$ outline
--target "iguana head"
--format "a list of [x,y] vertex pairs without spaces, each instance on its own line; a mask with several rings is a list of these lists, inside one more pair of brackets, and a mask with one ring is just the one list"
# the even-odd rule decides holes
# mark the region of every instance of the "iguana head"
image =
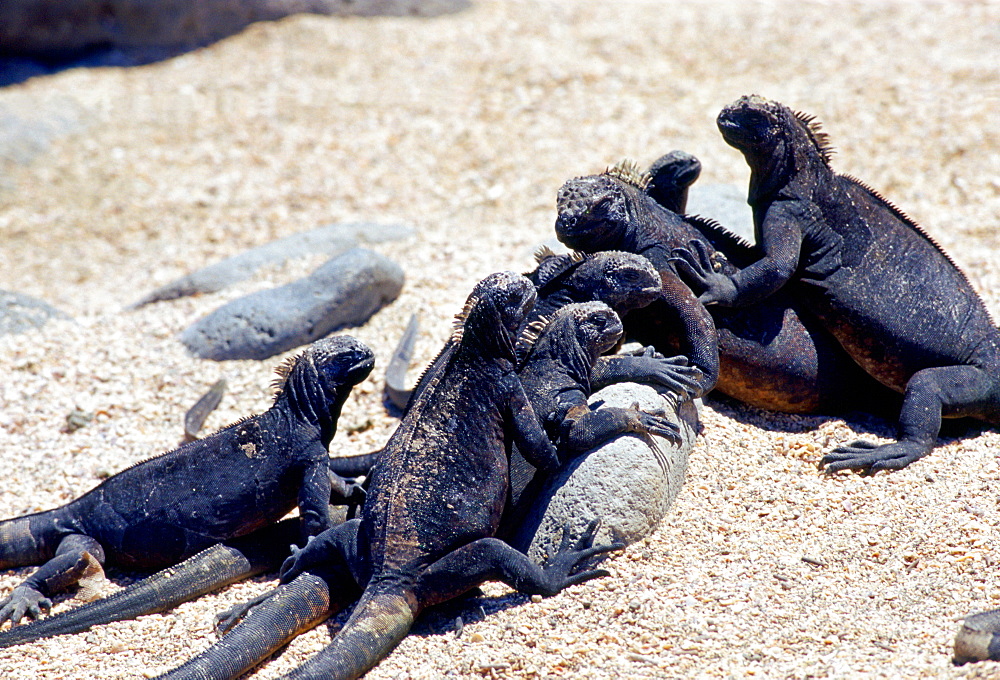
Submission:
[[662,285],[661,279],[655,268],[647,258],[636,254],[619,251],[603,251],[594,254],[579,266],[570,280],[570,284],[582,292],[588,292],[591,299],[601,301],[620,314],[635,309],[645,307],[660,296]]
[[567,304],[556,311],[550,318],[538,320],[527,327],[519,340],[519,352],[522,363],[537,352],[553,358],[564,365],[572,366],[582,376],[589,375],[591,367],[598,357],[614,348],[622,336],[624,329],[619,317],[608,305],[599,301]]
[[662,156],[651,165],[649,173],[652,178],[647,188],[647,193],[662,206],[673,212],[681,214],[685,212],[688,190],[691,185],[697,180],[701,171],[701,163],[695,156],[680,150],[674,150]]
[[598,301],[570,305],[564,308],[566,314],[571,315],[575,320],[577,329],[576,333],[581,345],[590,351],[592,361],[602,354],[613,349],[620,339],[624,331],[622,323],[618,315],[605,303]]
[[324,338],[309,345],[303,352],[279,366],[274,384],[276,401],[283,399],[292,405],[295,411],[306,416],[319,416],[324,422],[314,423],[324,430],[324,439],[332,438],[337,418],[344,403],[352,388],[368,376],[374,365],[374,355],[371,349],[351,336],[344,335]]
[[517,332],[521,322],[534,305],[536,298],[535,286],[525,277],[512,272],[499,272],[490,275],[477,284],[470,295],[462,312],[456,319],[456,331],[452,340],[464,344],[467,339],[472,339],[476,347],[498,356],[514,359],[514,346]]
[[826,134],[822,132],[813,117],[792,110],[780,103],[755,95],[744,96],[722,110],[717,119],[717,125],[726,142],[743,153],[752,169],[758,171],[767,170],[773,172],[780,168],[794,169],[795,154],[828,165],[832,152]]
[[602,174],[575,178],[564,183],[557,195],[557,218],[555,228],[558,239],[568,247],[587,252],[592,252],[620,248],[623,238],[628,238],[630,226],[636,221],[638,198],[645,193],[650,177],[639,172],[634,163],[623,161]]
[[342,386],[350,388],[364,380],[374,367],[374,354],[371,349],[351,336],[344,335],[324,338],[312,343],[300,354],[287,360],[276,369],[277,377],[273,385],[277,393],[283,392],[292,378],[305,377],[316,382],[329,389],[337,389]]
[[552,305],[566,304],[566,299],[579,302],[597,300],[604,302],[620,314],[646,306],[659,296],[661,289],[661,280],[654,266],[645,257],[621,251],[602,251],[591,254],[585,254],[575,251],[568,253],[558,254],[544,246],[535,256],[538,264],[535,270],[525,275],[535,284],[538,295],[535,312],[545,314]]

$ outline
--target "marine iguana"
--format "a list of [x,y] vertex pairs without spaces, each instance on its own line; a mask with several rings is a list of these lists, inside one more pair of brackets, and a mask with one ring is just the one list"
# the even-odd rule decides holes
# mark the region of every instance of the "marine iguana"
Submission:
[[667,210],[680,215],[686,212],[689,189],[700,175],[702,167],[700,161],[694,156],[681,150],[674,150],[662,156],[652,163],[648,172],[649,180],[645,190],[647,194]]
[[[537,265],[534,271],[525,274],[536,287],[537,299],[534,307],[522,323],[521,330],[538,319],[552,314],[560,307],[574,302],[603,301],[620,315],[647,305],[659,296],[659,276],[646,260],[631,253],[617,252],[556,254],[544,246],[536,254]],[[613,382],[630,381],[647,383],[674,392],[687,394],[698,390],[698,369],[688,366],[687,358],[680,356],[667,358],[646,353],[635,357],[617,356],[603,357],[595,368],[593,376],[597,389]],[[414,390],[405,390],[405,371],[412,355],[417,330],[416,319],[412,317],[386,372],[386,393],[392,403],[404,410]],[[435,369],[428,367],[418,381],[418,385]],[[435,361],[448,351],[447,344]]]
[[[45,563],[3,601],[0,619],[17,623],[25,614],[36,619],[51,606],[48,598],[108,563],[122,568],[145,570],[171,567],[109,597],[44,620],[0,633],[0,647],[50,636],[80,631],[96,624],[160,611],[231,582],[279,566],[289,541],[318,534],[330,526],[331,481],[337,481],[336,495],[343,501],[358,501],[359,489],[350,481],[332,473],[327,450],[343,405],[352,388],[369,374],[375,361],[371,349],[347,335],[320,340],[280,367],[273,407],[263,413],[242,420],[214,434],[125,469],[82,496],[59,508],[0,522],[0,568]],[[272,526],[298,504],[301,521]]]
[[[591,253],[616,248],[648,257],[661,275],[664,287],[662,299],[622,317],[628,336],[668,354],[684,353],[708,375],[702,386],[710,388],[715,373],[719,374],[716,389],[735,399],[761,408],[793,413],[838,412],[857,409],[878,410],[889,392],[859,369],[821,325],[788,295],[780,293],[748,309],[710,308],[710,315],[672,268],[673,249],[697,242],[712,265],[727,273],[756,259],[757,249],[710,220],[679,215],[664,208],[648,192],[650,177],[626,160],[602,173],[568,180],[557,193],[556,235],[567,246]],[[682,166],[678,172],[660,166],[658,195],[678,206],[678,194],[686,192],[692,158],[685,154],[667,155]],[[683,178],[672,191],[666,177]]]
[[779,103],[755,95],[742,97],[719,113],[718,126],[726,142],[743,153],[751,170],[748,203],[752,206],[759,253],[734,271],[714,272],[702,256],[684,248],[677,251],[679,272],[692,284],[702,303],[738,309],[763,302],[784,291],[809,310],[861,368],[882,384],[903,395],[897,441],[879,446],[862,440],[835,449],[820,460],[828,472],[851,469],[868,472],[900,469],[928,454],[935,445],[943,417],[973,417],[993,425],[1000,425],[1000,335],[981,299],[948,255],[910,217],[853,176],[839,175],[831,168],[829,141],[812,116],[795,112]]
[[[618,315],[604,302],[592,301],[561,306],[551,316],[532,323],[521,335],[518,374],[534,410],[563,458],[570,458],[592,449],[623,433],[650,434],[677,440],[680,435],[679,428],[662,413],[649,413],[636,408],[603,407],[593,410],[587,400],[596,389],[592,375],[602,355],[616,346],[624,330]],[[511,454],[511,499],[504,517],[501,537],[512,535],[537,498],[547,478],[546,473],[536,474],[526,461]]]
[[[207,650],[163,678],[232,678],[257,664],[301,631],[315,625],[362,593],[353,613],[329,646],[289,675],[296,678],[355,678],[371,668],[404,638],[418,613],[425,607],[454,598],[486,580],[498,579],[523,592],[553,595],[565,587],[605,574],[600,569],[572,573],[584,560],[622,546],[591,546],[596,521],[574,547],[564,540],[563,548],[542,568],[496,537],[508,492],[507,463],[511,444],[515,444],[531,463],[546,471],[561,464],[555,449],[540,424],[515,371],[515,333],[534,301],[535,291],[529,280],[508,271],[488,276],[473,289],[445,361],[418,393],[373,469],[370,489],[359,519],[348,521],[318,536],[292,555],[282,567],[282,586],[253,602],[246,617]],[[241,608],[226,620],[231,625],[246,609]]]

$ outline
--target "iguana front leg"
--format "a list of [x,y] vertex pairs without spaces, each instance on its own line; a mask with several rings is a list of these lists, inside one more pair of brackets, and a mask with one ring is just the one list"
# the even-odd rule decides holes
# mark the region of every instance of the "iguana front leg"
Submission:
[[[331,527],[332,523],[329,508],[334,485],[334,476],[331,472],[329,459],[326,449],[318,442],[311,445],[316,451],[307,458],[311,461],[304,469],[298,496],[298,504],[303,533],[303,537],[314,536]],[[336,475],[338,495],[344,496],[357,494],[348,481]],[[360,495],[363,499],[363,489]]]
[[560,450],[575,455],[592,449],[621,434],[648,434],[663,437],[678,442],[682,439],[679,426],[667,418],[665,413],[650,413],[637,408],[603,407],[592,409],[587,404],[581,404],[569,410],[562,426],[563,433],[560,438]]
[[701,389],[700,384],[703,374],[697,367],[690,365],[688,358],[682,355],[667,358],[657,352],[652,346],[644,348],[640,355],[617,355],[600,357],[591,372],[591,389],[595,392],[609,385],[624,382],[648,384],[657,388],[663,388],[683,399],[695,398],[700,395]]
[[[806,225],[823,219],[817,208],[807,201],[776,201],[765,209],[758,233],[758,245],[764,256],[752,264],[731,274],[715,273],[705,244],[697,240],[691,241],[688,248],[673,249],[670,260],[680,275],[697,293],[701,302],[706,305],[716,304],[728,307],[743,307],[767,298],[786,284],[798,270]],[[755,206],[755,221],[759,211]]]
[[525,392],[522,383],[515,374],[511,373],[506,378],[510,383],[510,399],[507,407],[510,411],[510,418],[504,420],[512,423],[511,439],[523,457],[533,466],[543,471],[550,472],[556,470],[561,464],[557,451],[544,429]]

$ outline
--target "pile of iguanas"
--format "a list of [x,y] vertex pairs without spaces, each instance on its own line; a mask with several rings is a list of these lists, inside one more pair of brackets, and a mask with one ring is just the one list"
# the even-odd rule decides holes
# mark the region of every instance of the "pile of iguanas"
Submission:
[[[261,663],[291,639],[355,602],[353,612],[332,643],[287,678],[357,678],[379,662],[406,634],[420,611],[495,579],[523,592],[547,596],[605,574],[592,560],[623,545],[593,545],[599,517],[574,541],[567,526],[561,548],[540,566],[504,542],[537,498],[542,480],[576,456],[625,432],[677,438],[677,427],[661,413],[587,406],[592,391],[622,381],[650,383],[681,400],[699,397],[713,389],[761,408],[797,413],[861,411],[898,415],[898,440],[881,446],[862,441],[835,448],[820,461],[828,472],[898,470],[932,451],[943,417],[970,417],[1000,423],[1000,336],[980,298],[947,255],[910,218],[861,182],[831,170],[829,141],[812,118],[756,95],[726,106],[717,120],[724,139],[744,154],[751,171],[748,201],[753,210],[756,244],[747,243],[710,220],[684,214],[688,189],[700,173],[700,163],[686,152],[671,152],[643,172],[631,162],[566,182],[558,192],[556,235],[573,253],[540,252],[533,273],[494,273],[475,286],[457,320],[454,333],[411,391],[401,384],[416,327],[410,328],[387,381],[391,399],[405,409],[397,429],[381,451],[362,456],[330,458],[328,450],[344,400],[373,367],[372,351],[348,335],[321,340],[279,369],[275,401],[270,410],[123,471],[61,508],[0,522],[0,567],[43,565],[0,604],[0,620],[40,619],[0,633],[2,647],[162,610],[242,578],[281,567],[276,589],[219,616],[220,638],[206,650],[164,676],[171,678],[234,678]],[[116,594],[43,619],[52,595],[101,572],[104,565],[158,571]],[[955,643],[955,663],[1000,657],[1000,610],[968,617]],[[360,515],[336,525],[328,510],[331,502],[360,506]],[[644,348],[631,354],[611,354],[626,337]],[[299,519],[280,519],[297,506]]]

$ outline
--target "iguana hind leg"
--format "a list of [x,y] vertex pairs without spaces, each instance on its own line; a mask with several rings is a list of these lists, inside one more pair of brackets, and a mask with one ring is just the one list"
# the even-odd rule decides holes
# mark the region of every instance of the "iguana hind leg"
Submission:
[[535,564],[524,554],[497,538],[487,538],[476,540],[453,551],[433,564],[421,575],[415,588],[415,595],[423,608],[453,598],[488,580],[499,580],[523,593],[551,596],[568,586],[606,575],[606,571],[598,569],[580,569],[590,558],[625,547],[621,544],[593,546],[593,542],[599,523],[596,519],[574,545],[566,528],[560,550],[542,566]]
[[75,585],[78,581],[101,567],[105,559],[104,551],[99,542],[91,537],[80,534],[69,534],[61,540],[54,556],[37,570],[21,584],[16,587],[6,599],[0,602],[0,623],[9,619],[16,626],[25,615],[36,620],[51,607],[50,596],[63,591]]
[[900,469],[929,454],[936,441],[941,425],[942,417],[973,417],[996,423],[1000,407],[1000,389],[995,378],[979,367],[966,365],[929,368],[916,372],[907,383],[899,423],[899,436],[897,442],[881,445],[860,441],[840,447],[823,457],[820,463],[829,472],[851,469],[872,473],[882,470]]

